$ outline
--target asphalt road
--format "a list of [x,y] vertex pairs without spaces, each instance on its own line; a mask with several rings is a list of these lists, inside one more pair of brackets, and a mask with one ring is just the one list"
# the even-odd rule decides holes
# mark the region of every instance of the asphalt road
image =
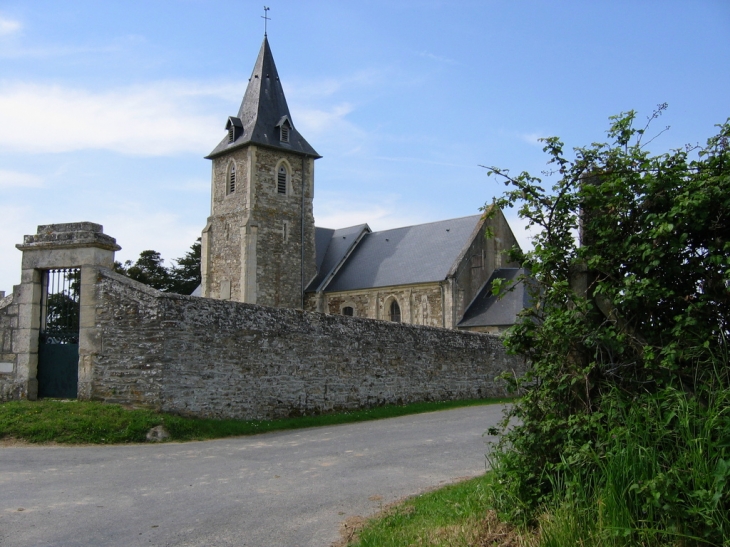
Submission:
[[479,474],[485,470],[485,430],[501,419],[502,405],[465,408],[370,422],[203,442],[103,447],[11,446],[0,448],[0,544],[4,547],[81,546],[247,546],[326,547],[338,539],[341,522],[350,517],[371,515],[388,503],[461,478]]

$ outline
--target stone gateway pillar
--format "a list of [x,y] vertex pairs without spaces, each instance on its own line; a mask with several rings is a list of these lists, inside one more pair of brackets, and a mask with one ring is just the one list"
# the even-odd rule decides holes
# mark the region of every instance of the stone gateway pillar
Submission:
[[16,396],[35,400],[39,395],[39,346],[42,377],[41,396],[77,397],[84,400],[90,398],[92,368],[91,355],[96,352],[95,314],[96,298],[95,291],[96,267],[113,268],[115,252],[121,249],[114,238],[104,234],[101,225],[89,222],[39,225],[36,234],[24,236],[24,242],[15,246],[23,252],[21,285],[14,287],[13,302],[17,316],[17,326],[12,333],[12,351],[15,355],[14,378]]

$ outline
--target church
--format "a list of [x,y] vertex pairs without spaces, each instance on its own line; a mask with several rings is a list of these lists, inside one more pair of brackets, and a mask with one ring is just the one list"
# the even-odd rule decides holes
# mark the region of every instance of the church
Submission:
[[225,137],[206,158],[212,160],[211,212],[202,233],[201,258],[202,283],[195,295],[211,298],[453,329],[498,332],[513,324],[527,297],[521,284],[499,300],[490,293],[493,279],[515,279],[519,265],[508,261],[505,251],[518,244],[501,210],[492,216],[476,215],[375,232],[367,224],[335,229],[314,226],[314,162],[321,157],[297,130],[290,113],[268,41],[265,35],[237,116],[227,118]]

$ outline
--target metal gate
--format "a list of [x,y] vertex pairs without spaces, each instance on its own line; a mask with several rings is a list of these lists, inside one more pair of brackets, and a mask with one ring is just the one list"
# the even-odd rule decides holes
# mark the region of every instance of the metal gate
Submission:
[[45,270],[43,277],[43,287],[41,305],[41,319],[39,340],[37,376],[39,397],[76,398],[78,385],[78,358],[80,299],[80,268],[75,268]]

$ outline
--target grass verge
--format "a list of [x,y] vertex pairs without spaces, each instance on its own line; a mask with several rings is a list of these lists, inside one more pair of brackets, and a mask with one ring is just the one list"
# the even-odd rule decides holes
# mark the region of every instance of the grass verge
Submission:
[[491,507],[491,482],[494,476],[489,472],[482,476],[417,496],[384,510],[381,514],[366,522],[362,528],[345,528],[342,532],[345,547],[391,547],[418,546],[441,547],[467,547],[484,546],[521,547],[531,545],[533,538],[529,532],[520,532],[515,527],[501,522]]
[[358,422],[455,408],[508,402],[513,399],[481,399],[477,400],[416,403],[407,405],[391,405],[354,411],[265,421],[224,420],[191,418],[139,409],[130,410],[117,405],[94,402],[49,400],[33,401],[13,401],[0,404],[0,438],[12,438],[33,443],[54,442],[68,444],[111,444],[145,442],[146,433],[155,426],[163,425],[170,434],[172,441],[202,440],[256,434],[266,432]]

